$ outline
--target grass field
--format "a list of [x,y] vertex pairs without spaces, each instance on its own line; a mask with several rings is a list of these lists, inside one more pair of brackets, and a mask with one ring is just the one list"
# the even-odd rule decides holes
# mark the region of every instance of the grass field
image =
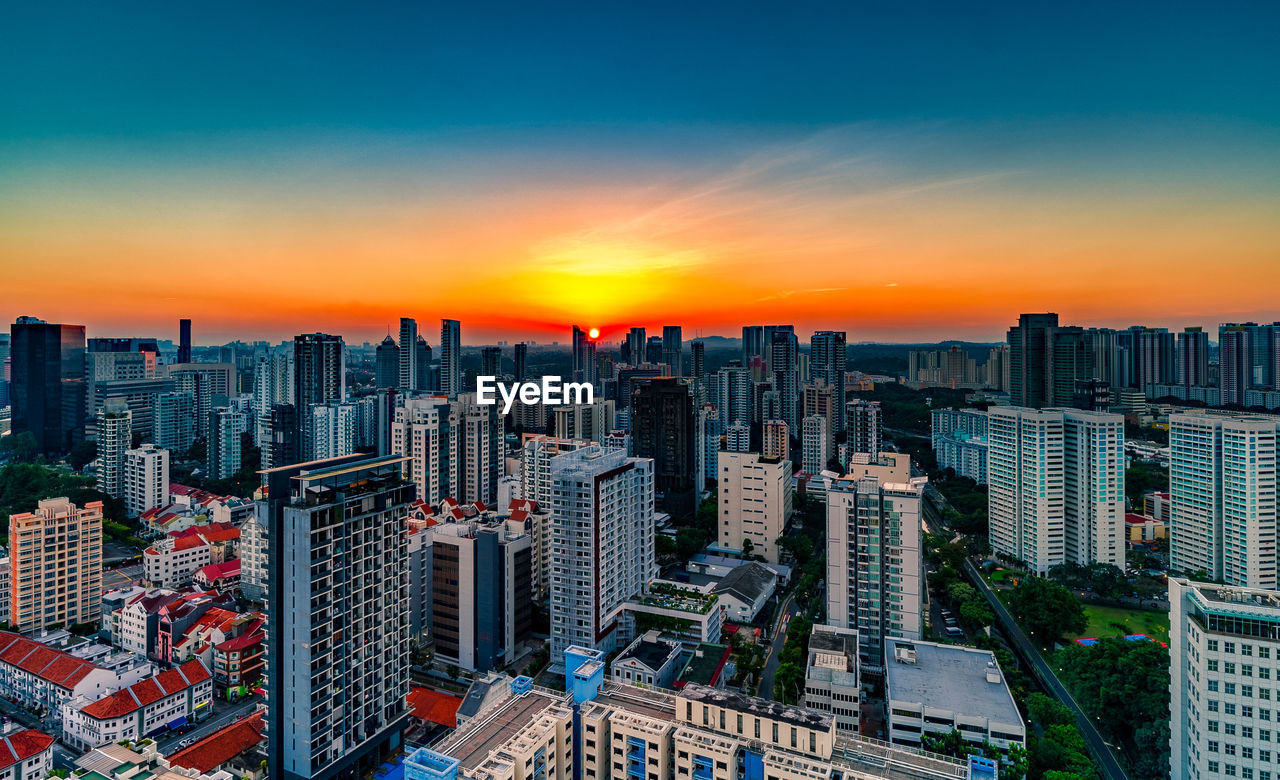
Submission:
[[[1116,637],[1128,634],[1143,634],[1167,643],[1169,634],[1169,619],[1166,613],[1094,605],[1086,603],[1084,609],[1089,622],[1084,632],[1073,638],[1101,638]],[[1112,623],[1122,623],[1126,627],[1122,632]]]

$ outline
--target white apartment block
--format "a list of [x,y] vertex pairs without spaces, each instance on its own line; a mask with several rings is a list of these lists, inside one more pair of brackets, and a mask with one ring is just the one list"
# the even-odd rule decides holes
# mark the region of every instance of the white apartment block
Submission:
[[38,780],[46,777],[53,766],[53,749],[54,737],[34,729],[20,730],[14,729],[0,735],[0,780]]
[[271,439],[271,415],[272,407],[278,404],[291,404],[295,402],[294,352],[290,349],[259,355],[254,364],[253,409],[255,421],[255,443],[261,448],[265,449]]
[[980,484],[987,483],[987,411],[975,409],[934,409],[931,413],[931,443],[940,469],[951,468],[959,475],[969,478]]
[[880,482],[873,478],[851,479],[846,477],[830,481],[827,497],[827,621],[830,625],[858,631],[863,669],[870,675],[884,671],[884,642],[889,637],[916,639],[921,638],[923,578],[921,547],[921,503],[927,478],[913,478],[904,483]]
[[1054,566],[1069,562],[1083,565],[1098,562],[1124,567],[1123,508],[1124,504],[1123,416],[1071,409],[1030,409],[1018,407],[994,407],[988,411],[988,450],[987,457],[990,539],[994,552],[1023,561],[1035,574],[1044,575]]
[[140,448],[128,450],[125,454],[124,471],[124,500],[128,514],[135,517],[149,510],[165,505],[168,501],[169,471],[169,451],[150,444],[143,444]]
[[860,713],[859,648],[856,630],[817,624],[813,628],[808,647],[803,704],[806,708],[829,714],[833,719],[838,731],[858,734]]
[[100,667],[91,662],[19,635],[0,631],[0,696],[17,699],[17,703],[30,710],[43,709],[47,712],[60,712],[63,705],[73,698],[84,697],[95,700],[119,689],[120,681],[117,672]]
[[1221,579],[1230,585],[1271,589],[1277,588],[1276,542],[1277,538],[1277,418],[1208,412],[1189,412],[1170,415],[1170,561],[1172,570],[1189,573],[1203,570],[1210,578]]
[[38,501],[36,512],[11,515],[9,519],[9,540],[11,569],[10,624],[20,631],[34,631],[56,623],[67,625],[98,622],[101,607],[102,537],[103,506],[101,501],[90,501],[80,508],[65,498],[51,498]]
[[124,498],[124,478],[125,456],[132,444],[132,414],[122,398],[109,398],[97,413],[97,489],[115,498]]
[[86,750],[122,740],[138,740],[167,725],[193,721],[200,715],[211,713],[212,675],[199,659],[194,659],[96,700],[76,697],[61,708],[62,740],[75,748]]
[[1169,578],[1170,625],[1170,776],[1187,780],[1212,780],[1216,778],[1239,778],[1243,780],[1274,780],[1280,776],[1280,593],[1267,589],[1249,589]]
[[741,552],[747,539],[752,543],[752,553],[763,556],[770,563],[779,563],[778,539],[783,535],[793,502],[791,463],[785,459],[768,459],[754,453],[720,452],[718,456],[718,548]]
[[629,458],[623,451],[607,451],[597,444],[557,455],[550,463],[551,477],[551,657],[555,665],[570,645],[611,651],[617,648],[620,623],[627,601],[644,591],[654,572],[654,479],[652,459]]
[[188,536],[177,538],[167,536],[158,540],[143,552],[144,578],[148,587],[171,588],[190,583],[196,571],[212,562],[212,552],[210,546],[198,536]]
[[334,458],[354,454],[357,450],[357,405],[351,402],[334,402],[313,405],[305,412],[306,418],[305,424],[310,428],[309,440],[314,448],[309,459],[318,460]]
[[267,585],[267,533],[265,524],[259,521],[256,515],[249,518],[241,527],[241,539],[238,554],[242,565],[240,589],[245,598],[261,602],[265,597]]
[[391,430],[392,451],[410,458],[404,465],[404,477],[415,484],[418,498],[434,505],[449,497],[456,497],[460,488],[459,461],[457,456],[460,430],[459,417],[454,405],[442,397],[407,399],[402,407],[396,408]]
[[725,428],[725,450],[732,452],[748,452],[750,448],[750,427],[747,423],[735,421]]
[[1003,674],[992,652],[963,646],[890,639],[886,643],[886,708],[888,712],[888,733],[892,744],[920,749],[924,734],[940,736],[957,729],[966,741],[976,746],[988,741],[1006,754],[1011,746],[1026,746],[1026,728]]
[[566,439],[540,434],[523,434],[520,456],[521,499],[536,501],[543,508],[551,507],[552,483],[551,461],[559,455],[589,446],[590,442],[579,439]]
[[803,418],[802,425],[802,468],[805,473],[815,475],[826,469],[830,455],[828,447],[829,440],[828,431],[830,421],[826,417],[814,415]]

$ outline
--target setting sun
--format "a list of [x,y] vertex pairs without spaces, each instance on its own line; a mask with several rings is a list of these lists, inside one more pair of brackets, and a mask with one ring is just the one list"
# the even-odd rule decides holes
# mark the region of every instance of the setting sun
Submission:
[[599,330],[596,328],[591,328],[588,335],[591,339],[595,339],[599,337]]

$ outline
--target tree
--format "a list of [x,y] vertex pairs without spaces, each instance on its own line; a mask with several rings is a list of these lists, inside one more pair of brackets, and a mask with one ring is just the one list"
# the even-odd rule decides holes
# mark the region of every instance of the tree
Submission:
[[959,609],[960,620],[970,627],[984,627],[992,625],[995,621],[994,613],[986,603],[976,598],[962,603]]
[[1009,609],[1021,626],[1042,645],[1052,645],[1065,635],[1082,632],[1088,623],[1082,604],[1069,590],[1046,579],[1038,577],[1026,577],[1010,594]]
[[83,440],[76,443],[72,448],[66,459],[69,465],[77,472],[82,470],[97,457],[97,445],[95,441]]
[[0,437],[0,457],[6,457],[13,462],[24,463],[34,461],[38,453],[37,442],[33,434],[27,431]]
[[1037,692],[1031,694],[1027,699],[1027,709],[1028,717],[1032,722],[1044,727],[1051,725],[1067,725],[1075,723],[1075,717],[1069,708],[1059,702],[1044,694]]
[[804,564],[811,559],[814,549],[814,540],[808,536],[803,534],[781,537],[777,542],[779,549],[789,551],[798,564]]

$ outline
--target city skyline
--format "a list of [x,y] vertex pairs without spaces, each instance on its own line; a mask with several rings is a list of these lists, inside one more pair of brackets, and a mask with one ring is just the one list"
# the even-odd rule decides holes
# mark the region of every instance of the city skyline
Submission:
[[19,76],[0,86],[0,265],[6,272],[0,311],[66,322],[101,322],[103,333],[156,332],[185,315],[202,321],[205,336],[225,340],[324,330],[374,342],[406,312],[464,320],[475,339],[548,338],[575,323],[603,330],[680,321],[691,333],[734,335],[744,310],[758,309],[801,330],[845,329],[854,341],[999,340],[1010,312],[1054,310],[1070,321],[1175,326],[1276,318],[1271,291],[1279,287],[1280,109],[1267,87],[1278,67],[1264,30],[1274,29],[1276,9],[1261,7],[1211,18],[1172,8],[1153,19],[1138,9],[1076,7],[1070,16],[1012,6],[982,11],[941,5],[914,17],[890,10],[812,6],[781,17],[748,7],[684,9],[678,18],[626,8],[570,13],[512,7],[498,26],[486,12],[391,5],[383,13],[313,14],[257,9],[252,26],[233,13],[94,11],[54,20],[47,9],[13,9],[0,67]]

